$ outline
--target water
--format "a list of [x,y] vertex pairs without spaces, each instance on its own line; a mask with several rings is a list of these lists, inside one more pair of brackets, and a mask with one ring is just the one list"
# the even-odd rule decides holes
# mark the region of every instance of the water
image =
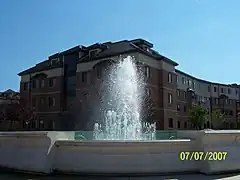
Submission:
[[103,90],[101,95],[103,100],[99,109],[104,112],[103,119],[98,122],[94,124],[94,139],[99,140],[150,140],[155,139],[155,133],[156,125],[144,122],[143,115],[141,115],[142,105],[146,97],[145,90],[145,85],[143,77],[141,72],[136,66],[134,58],[130,56],[126,58],[120,58],[119,63],[112,66],[110,70],[106,73],[107,75],[105,76],[101,86]]

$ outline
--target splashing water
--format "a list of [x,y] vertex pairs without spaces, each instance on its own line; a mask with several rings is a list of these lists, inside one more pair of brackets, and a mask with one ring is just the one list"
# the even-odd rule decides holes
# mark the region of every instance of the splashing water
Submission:
[[131,56],[127,56],[129,57],[119,60],[121,61],[113,67],[111,67],[110,71],[103,84],[103,86],[106,90],[103,96],[105,104],[103,103],[101,108],[104,112],[104,119],[99,123],[95,123],[94,128],[94,139],[99,140],[150,140],[155,139],[155,133],[156,125],[143,122],[140,116],[141,108],[142,101],[144,97],[144,84],[142,79],[139,75],[134,60]]

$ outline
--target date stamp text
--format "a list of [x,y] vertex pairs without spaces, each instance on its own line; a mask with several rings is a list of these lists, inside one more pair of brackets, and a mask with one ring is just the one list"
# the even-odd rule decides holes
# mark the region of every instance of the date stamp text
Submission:
[[222,161],[226,160],[227,156],[228,153],[226,152],[200,152],[202,151],[196,152],[198,151],[194,152],[189,152],[185,151],[187,152],[180,152],[179,157],[180,160],[183,161],[192,160],[196,161],[200,161],[204,160],[207,161]]

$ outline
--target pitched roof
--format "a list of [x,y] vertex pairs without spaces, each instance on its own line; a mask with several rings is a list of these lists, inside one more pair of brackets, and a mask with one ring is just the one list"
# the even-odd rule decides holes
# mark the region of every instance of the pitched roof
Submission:
[[19,73],[17,74],[20,76],[25,75],[31,73],[38,72],[51,69],[62,67],[62,64],[56,64],[52,65],[48,65],[42,66],[36,65],[30,68]]
[[17,92],[11,89],[9,89],[3,92],[0,92],[0,98],[11,98],[19,96],[19,92]]
[[[50,55],[51,59],[54,55],[55,59],[56,57],[57,56],[67,52],[79,51],[80,49],[85,52],[89,52],[90,50],[97,49],[101,49],[101,51],[92,58],[89,58],[89,53],[86,53],[83,57],[79,59],[78,63],[91,61],[94,60],[115,56],[132,52],[139,52],[153,58],[157,60],[162,60],[167,62],[175,66],[179,64],[164,56],[160,55],[157,51],[153,50],[148,51],[143,49],[138,46],[139,43],[143,43],[149,47],[150,48],[154,47],[152,46],[154,45],[150,43],[145,40],[141,39],[135,39],[134,40],[130,40],[130,41],[126,40],[115,42],[96,43],[87,47],[83,46],[77,46],[61,53],[57,53],[51,56]],[[37,65],[19,73],[19,76],[35,72],[37,72],[54,68],[61,67],[62,67],[62,64],[51,65],[48,60],[45,61]]]
[[88,54],[79,59],[79,62],[88,62],[88,61],[100,59],[114,56],[127,53],[134,52],[139,52],[156,59],[159,60],[167,61],[169,63],[175,66],[176,66],[179,64],[175,62],[164,56],[160,55],[157,51],[153,50],[151,50],[151,52],[144,50],[130,41],[124,40],[125,41],[121,41],[113,43],[109,42],[106,44],[108,47],[100,52],[93,58],[90,59]]

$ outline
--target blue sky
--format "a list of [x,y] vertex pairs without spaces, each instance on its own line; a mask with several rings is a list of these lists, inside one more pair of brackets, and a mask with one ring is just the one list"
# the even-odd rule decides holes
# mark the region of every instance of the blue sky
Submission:
[[10,88],[15,90],[19,90],[19,78],[17,73],[41,61],[46,59],[49,55],[80,44],[87,45],[97,42],[112,41],[116,41],[124,39],[143,38],[153,43],[157,51],[179,63],[178,69],[200,78],[223,83],[240,83],[239,77],[240,43],[240,13],[239,9],[240,5],[240,0],[130,0],[20,0],[2,0],[0,7],[0,59],[1,63],[0,80],[0,91]]

